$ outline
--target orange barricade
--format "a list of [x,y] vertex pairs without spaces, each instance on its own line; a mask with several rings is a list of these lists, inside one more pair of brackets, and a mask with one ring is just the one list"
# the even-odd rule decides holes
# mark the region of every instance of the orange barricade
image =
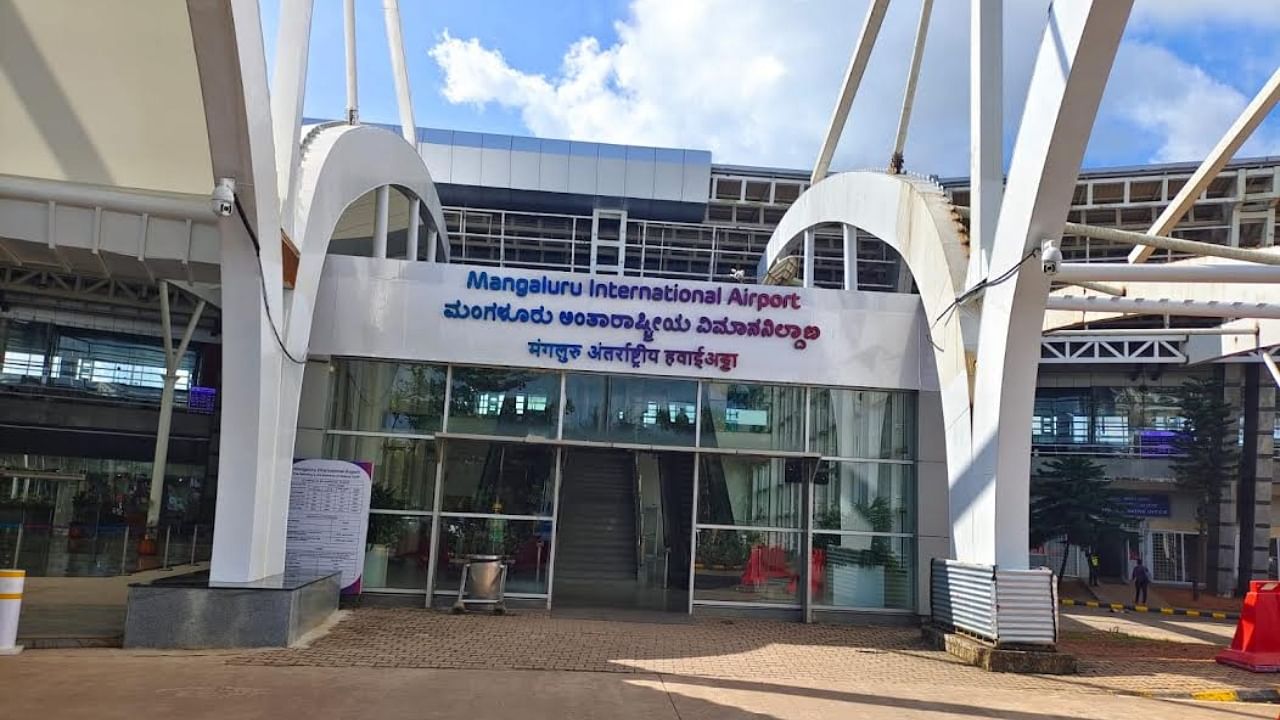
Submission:
[[1280,582],[1270,581],[1251,581],[1230,648],[1224,650],[1215,657],[1217,662],[1238,667],[1255,672],[1280,672]]

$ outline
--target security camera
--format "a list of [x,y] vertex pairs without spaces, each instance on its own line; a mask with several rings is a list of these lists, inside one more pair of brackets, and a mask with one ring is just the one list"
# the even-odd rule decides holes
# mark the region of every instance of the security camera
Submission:
[[214,213],[219,216],[226,217],[231,215],[234,207],[235,197],[235,180],[228,178],[221,178],[217,182],[211,196],[211,206]]
[[1053,276],[1057,274],[1060,266],[1063,261],[1063,256],[1059,248],[1054,244],[1046,241],[1042,247],[1041,259],[1042,269],[1045,275]]

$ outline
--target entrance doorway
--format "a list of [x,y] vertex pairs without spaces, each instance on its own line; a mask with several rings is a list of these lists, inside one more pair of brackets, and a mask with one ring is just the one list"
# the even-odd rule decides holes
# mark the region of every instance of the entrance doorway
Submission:
[[552,608],[599,608],[687,612],[694,457],[691,453],[574,448],[566,448],[563,453]]

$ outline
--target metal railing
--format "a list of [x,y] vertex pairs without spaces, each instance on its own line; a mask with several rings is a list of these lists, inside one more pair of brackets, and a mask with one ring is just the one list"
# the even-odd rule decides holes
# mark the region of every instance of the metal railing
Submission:
[[212,550],[213,529],[211,525],[193,524],[163,524],[150,536],[143,527],[121,524],[88,526],[25,522],[0,523],[0,566],[26,570],[29,576],[76,577],[123,575],[148,570],[163,569],[209,561]]
[[935,558],[931,561],[930,577],[932,621],[935,625],[969,634],[995,643],[999,646],[1042,645],[1052,646],[1056,643],[1058,628],[1056,579],[1050,569],[1009,570],[988,566]]

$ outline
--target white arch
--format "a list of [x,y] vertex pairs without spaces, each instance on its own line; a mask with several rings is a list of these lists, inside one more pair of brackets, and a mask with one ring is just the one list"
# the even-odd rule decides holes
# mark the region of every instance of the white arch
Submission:
[[344,211],[359,198],[383,185],[397,185],[419,199],[432,225],[444,239],[446,226],[439,198],[430,174],[417,149],[393,132],[373,126],[332,123],[313,127],[304,137],[297,183],[293,220],[300,257],[285,336],[290,353],[299,358],[306,351],[320,277],[332,235]]
[[812,186],[790,206],[771,237],[762,260],[762,271],[784,255],[790,242],[806,230],[818,224],[837,223],[855,226],[877,237],[898,252],[913,275],[926,313],[941,392],[945,428],[949,483],[969,464],[971,449],[971,378],[967,354],[976,346],[977,328],[961,314],[967,310],[955,307],[955,300],[963,289],[968,260],[968,238],[962,226],[951,215],[951,205],[938,185],[923,178],[862,171],[833,175]]

